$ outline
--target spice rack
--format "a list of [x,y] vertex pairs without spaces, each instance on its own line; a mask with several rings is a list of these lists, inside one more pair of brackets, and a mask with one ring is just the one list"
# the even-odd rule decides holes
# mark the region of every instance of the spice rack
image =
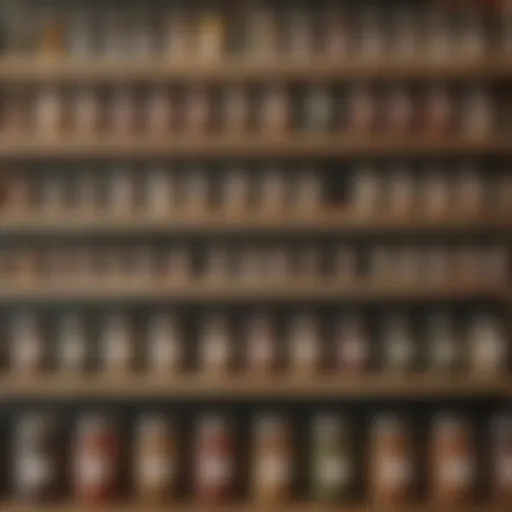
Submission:
[[[509,411],[512,380],[508,361],[512,354],[508,316],[511,302],[510,261],[512,226],[512,101],[509,90],[512,80],[512,1],[483,12],[477,5],[429,8],[427,2],[415,13],[401,4],[391,6],[385,24],[370,4],[344,11],[348,3],[324,2],[315,18],[301,0],[275,1],[269,12],[256,1],[228,8],[227,23],[216,7],[201,4],[188,19],[179,8],[169,18],[170,27],[162,28],[162,5],[105,8],[93,3],[98,19],[85,1],[62,11],[28,2],[26,31],[12,30],[0,59],[0,303],[4,309],[6,339],[11,339],[11,311],[77,311],[80,321],[68,332],[52,317],[35,339],[49,354],[30,348],[16,360],[23,336],[0,350],[0,405],[33,399],[44,408],[51,401],[141,400],[208,401],[217,404],[265,402],[270,409],[276,398],[289,405],[360,400],[420,405],[435,400],[484,404],[485,413]],[[330,317],[355,312],[371,325],[371,364],[359,366],[359,354],[337,366],[338,352],[329,348],[333,336],[315,333],[317,355],[293,364],[293,349],[280,355],[279,370],[249,371],[250,350],[237,355],[236,371],[205,371],[215,357],[201,361],[200,333],[186,334],[183,345],[193,345],[194,361],[178,372],[157,373],[138,346],[136,357],[148,364],[143,371],[118,362],[86,364],[77,371],[61,367],[58,340],[79,338],[100,352],[96,322],[80,328],[83,310],[124,312],[141,307],[159,312],[168,303],[174,315],[191,315],[198,324],[214,304],[231,321],[240,323],[238,307],[264,316],[277,310],[278,324],[320,308],[322,331],[332,328]],[[399,371],[388,368],[386,321],[376,325],[373,316],[407,316],[411,307],[414,311],[406,326],[433,311],[456,317],[462,370],[440,372],[423,352],[435,336],[425,341],[408,363],[397,356]],[[243,496],[221,510],[256,512],[259,508],[303,512],[318,510],[387,510],[389,506],[413,510],[452,509],[457,500],[431,505],[429,491],[401,503],[381,488],[381,497],[367,502],[370,485],[365,477],[356,502],[329,504],[308,497],[262,505]],[[258,38],[248,29],[245,50],[225,50],[224,32],[243,14],[252,13],[260,35],[262,55],[251,55]],[[498,498],[491,482],[480,483],[480,499],[463,502],[462,510],[509,510],[512,483]],[[209,503],[194,503],[191,490],[183,502],[124,504],[122,510],[217,510],[217,493]],[[52,504],[36,503],[38,511],[117,511],[118,499],[107,503],[68,503],[69,489]],[[33,506],[15,502],[3,485],[0,462],[0,510],[26,512]],[[492,347],[491,354],[477,351],[470,321],[474,316],[483,342]],[[301,337],[284,330],[271,338],[293,345]],[[156,170],[167,175],[146,188],[143,178]],[[239,329],[233,337],[238,347],[251,336]],[[168,192],[169,204],[156,201],[158,188]],[[172,115],[179,106],[176,124],[160,116],[159,110]],[[137,325],[138,345],[150,345]],[[179,55],[180,44],[192,45],[185,57]],[[309,35],[308,21],[316,22],[315,37]],[[157,100],[148,107],[145,100],[155,92]],[[425,47],[417,48],[416,31]],[[123,165],[130,172],[114,175]],[[74,363],[90,358],[73,355]],[[368,473],[376,462],[364,464]],[[303,183],[296,178],[306,169]],[[345,32],[355,39],[343,41]]]

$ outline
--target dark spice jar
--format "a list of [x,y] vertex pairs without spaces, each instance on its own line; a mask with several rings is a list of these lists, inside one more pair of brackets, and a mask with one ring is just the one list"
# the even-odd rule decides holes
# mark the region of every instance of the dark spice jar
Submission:
[[119,461],[120,449],[118,435],[113,424],[107,418],[96,415],[91,415],[79,419],[74,442],[73,475],[74,479],[73,484],[75,497],[82,503],[94,505],[108,502],[114,498],[117,492],[119,472]]
[[222,418],[214,416],[202,418],[198,423],[196,444],[194,482],[195,496],[199,501],[213,504],[226,502],[231,498],[234,490],[235,473],[234,444],[233,432],[228,421]]
[[504,503],[512,503],[512,416],[509,414],[495,417],[491,424],[491,461],[492,465],[491,474],[491,489],[492,497]]
[[48,416],[37,414],[25,414],[18,420],[14,433],[13,482],[17,500],[37,502],[55,498],[58,490],[59,474],[59,465],[57,449],[58,433],[54,421]]

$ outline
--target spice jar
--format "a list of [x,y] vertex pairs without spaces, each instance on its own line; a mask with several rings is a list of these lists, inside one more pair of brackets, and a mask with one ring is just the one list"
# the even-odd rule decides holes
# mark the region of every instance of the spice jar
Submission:
[[435,314],[430,317],[427,322],[427,338],[429,369],[436,371],[456,371],[460,366],[463,359],[459,340],[450,317],[445,314]]
[[148,214],[163,217],[171,213],[176,206],[177,200],[176,180],[175,176],[166,169],[162,168],[154,168],[148,170],[146,178],[146,195],[145,208]]
[[184,349],[182,333],[175,317],[163,313],[159,313],[151,316],[148,322],[147,329],[147,354],[148,370],[152,373],[157,373],[161,375],[166,375],[179,372],[182,369],[184,361]]
[[490,459],[492,464],[491,473],[491,496],[497,501],[503,503],[512,503],[512,417],[508,414],[504,414],[493,418],[491,425],[491,455]]
[[79,502],[89,505],[95,505],[109,502],[116,496],[118,483],[119,471],[120,444],[115,426],[108,418],[95,414],[89,414],[79,418],[74,438],[73,471],[73,483],[74,495]]
[[390,372],[403,373],[413,370],[416,359],[416,348],[410,324],[404,316],[393,316],[385,321],[382,337],[382,355],[384,368]]
[[326,132],[332,127],[332,114],[334,110],[332,103],[332,92],[325,86],[316,85],[308,88],[305,93],[303,111],[303,125],[306,130],[317,132]]
[[233,136],[237,136],[243,134],[248,130],[250,122],[251,114],[249,98],[249,92],[240,87],[230,87],[225,89],[222,99],[222,118],[223,128]]
[[168,16],[165,29],[165,52],[169,60],[182,61],[190,58],[192,47],[192,42],[191,38],[192,32],[190,25],[190,21],[184,9],[179,6],[171,5],[168,10]]
[[398,271],[400,270],[396,262],[396,251],[391,248],[377,246],[370,251],[368,266],[368,277],[376,281],[382,280],[383,281],[391,281],[396,279]]
[[434,168],[427,171],[422,181],[422,199],[424,214],[428,217],[442,217],[447,214],[449,210],[453,210],[451,192],[451,184],[448,178],[438,168]]
[[480,261],[479,267],[480,269],[478,275],[485,275],[485,278],[488,283],[501,283],[508,279],[510,263],[509,262],[509,251],[504,247],[499,245],[497,246],[483,247],[478,257]]
[[299,314],[294,317],[291,322],[289,328],[289,345],[290,371],[294,374],[313,374],[319,371],[321,363],[321,334],[317,318],[311,314]]
[[185,130],[197,135],[198,134],[202,135],[210,129],[212,121],[212,106],[209,91],[201,87],[197,87],[189,90],[185,98],[184,113],[184,126]]
[[363,167],[355,171],[352,176],[352,182],[350,200],[353,211],[356,216],[361,216],[368,217],[373,215],[380,210],[382,196],[381,194],[382,186],[381,179],[376,170],[371,167]]
[[112,213],[116,215],[128,215],[132,213],[135,205],[135,186],[133,174],[127,169],[122,167],[112,171],[109,177],[108,190],[107,188],[108,206]]
[[209,205],[209,201],[210,187],[206,170],[201,168],[191,168],[186,174],[183,186],[183,196],[185,201],[184,205],[187,215],[198,215],[204,213]]
[[406,286],[410,284],[412,285],[421,278],[421,252],[415,247],[407,246],[394,250],[392,271],[392,275],[398,283],[402,283]]
[[66,34],[67,48],[70,55],[75,58],[84,58],[91,57],[95,50],[96,44],[93,27],[97,26],[97,21],[95,18],[93,8],[84,4],[80,4],[72,9],[67,21],[68,29]]
[[497,213],[502,213],[508,216],[512,210],[512,203],[509,198],[512,197],[512,173],[508,173],[505,171],[490,179],[488,182],[491,186],[491,199],[489,203],[495,211]]
[[359,24],[359,52],[361,57],[365,59],[373,59],[380,58],[384,52],[385,48],[385,37],[383,29],[383,21],[381,13],[378,13],[374,7],[363,12]]
[[480,266],[478,249],[475,247],[467,247],[463,246],[461,247],[457,247],[454,251],[454,274],[452,279],[458,279],[462,282],[473,282],[479,279]]
[[316,169],[304,168],[306,169],[299,170],[296,176],[292,196],[292,201],[295,212],[302,215],[311,215],[319,211],[322,206],[323,194],[324,188],[320,171]]
[[485,30],[483,16],[470,7],[464,11],[459,28],[458,41],[457,58],[468,59],[480,59],[484,58],[487,50],[487,35]]
[[4,201],[1,209],[10,214],[24,213],[32,209],[33,195],[32,184],[29,176],[12,173],[5,181],[4,189],[2,192]]
[[426,248],[423,253],[424,275],[427,281],[438,284],[446,283],[450,279],[452,270],[452,262],[451,253],[449,249],[442,247],[437,247],[435,246]]
[[45,356],[44,343],[41,326],[39,320],[35,314],[30,312],[18,313],[12,318],[8,327],[10,357],[9,358],[9,369],[14,372],[18,372],[28,374],[35,374],[41,371],[43,368]]
[[169,90],[164,87],[159,87],[148,92],[144,111],[146,116],[145,123],[145,128],[149,134],[160,135],[168,134],[171,129],[175,126],[176,117],[175,106]]
[[408,6],[399,8],[393,15],[391,30],[392,36],[392,56],[398,60],[404,59],[411,60],[417,56],[419,48],[418,27],[415,11]]
[[496,318],[488,315],[480,315],[471,319],[467,335],[468,339],[470,365],[472,372],[493,375],[505,371],[509,356],[507,342],[502,327]]
[[464,503],[469,503],[472,497],[476,474],[475,458],[472,434],[470,428],[465,420],[457,416],[443,415],[436,418],[433,426],[431,452],[431,495],[434,500],[442,503],[454,505]]
[[250,7],[247,17],[247,38],[248,54],[253,58],[263,61],[270,61],[275,60],[280,53],[281,48],[280,31],[276,13],[273,9],[260,4]]
[[426,49],[426,54],[427,58],[435,62],[439,62],[448,61],[453,58],[453,31],[452,20],[444,12],[434,7],[426,12],[424,16],[426,31],[425,37]]
[[265,270],[263,262],[262,252],[256,249],[249,248],[243,250],[237,259],[238,261],[237,274],[240,280],[251,283],[255,283],[265,277]]
[[461,129],[468,137],[483,137],[487,136],[493,131],[494,125],[494,107],[492,99],[487,90],[483,88],[474,88],[466,94],[462,110]]
[[341,319],[336,326],[335,337],[335,345],[337,365],[342,371],[350,373],[360,373],[366,371],[370,363],[370,343],[369,336],[363,323],[363,319],[357,315],[352,315]]
[[227,319],[223,315],[210,316],[206,318],[200,328],[198,343],[198,365],[201,372],[217,375],[225,375],[231,368],[233,356],[233,341]]
[[262,135],[269,136],[280,136],[286,133],[291,128],[291,108],[287,92],[283,87],[273,86],[266,89],[262,92],[259,111],[260,115],[259,122],[259,129]]
[[62,214],[66,207],[66,188],[63,176],[55,175],[47,175],[41,184],[41,209],[44,214],[51,215],[62,215]]
[[125,280],[139,280],[142,284],[152,279],[155,278],[157,267],[156,256],[153,249],[143,244],[142,246],[131,248],[127,258],[128,263]]
[[415,190],[416,186],[413,174],[409,169],[396,169],[389,176],[388,188],[389,213],[394,216],[408,218],[414,210],[415,204]]
[[197,426],[195,458],[195,466],[194,485],[195,495],[199,501],[214,504],[224,503],[232,497],[235,480],[235,473],[234,440],[231,424],[226,420],[216,416],[202,417]]
[[101,327],[100,340],[102,355],[102,369],[109,373],[126,373],[130,371],[133,363],[134,351],[134,342],[128,318],[124,314],[115,313],[105,318]]
[[72,207],[82,215],[86,216],[94,214],[98,206],[98,185],[96,176],[86,170],[85,172],[76,174],[73,184],[73,190],[74,194]]
[[411,500],[415,476],[413,441],[409,426],[402,419],[390,416],[379,417],[374,423],[371,435],[370,489],[371,497],[376,503],[395,506]]
[[290,9],[286,17],[286,41],[287,53],[291,59],[304,60],[310,58],[314,50],[314,39],[311,13],[301,5],[299,5],[293,9]]
[[454,115],[453,102],[449,92],[445,86],[437,84],[433,84],[425,93],[424,122],[425,130],[429,135],[438,137],[445,136],[449,131],[453,129],[454,119]]
[[139,59],[146,59],[153,56],[156,48],[155,39],[156,20],[153,17],[152,11],[143,4],[136,7],[131,14],[129,22],[129,29],[130,33],[129,42],[129,53],[132,58]]
[[284,208],[287,202],[288,192],[287,182],[285,178],[285,174],[281,169],[271,168],[264,169],[261,174],[258,193],[258,206],[262,213],[273,214],[281,212]]
[[248,209],[251,197],[251,182],[249,173],[243,168],[237,168],[228,169],[221,178],[220,189],[220,204],[225,213],[240,213]]
[[208,248],[206,252],[204,274],[206,278],[212,281],[221,281],[229,279],[231,273],[230,270],[230,257],[229,250],[224,247],[214,247],[212,248]]
[[83,316],[78,314],[67,314],[61,318],[58,324],[57,338],[58,346],[58,363],[59,371],[63,371],[75,373],[84,371],[87,367],[88,345],[87,335]]
[[46,86],[36,93],[33,116],[33,122],[34,128],[38,136],[49,138],[55,137],[61,133],[63,128],[63,105],[60,92],[57,88],[50,86]]
[[352,44],[353,28],[350,20],[347,14],[344,10],[337,2],[333,2],[328,5],[324,15],[322,17],[322,22],[323,44],[322,53],[330,59],[336,60],[348,57]]
[[319,248],[315,246],[309,246],[298,249],[297,255],[297,263],[295,271],[298,280],[311,280],[317,281],[322,275],[323,265],[322,254]]
[[348,121],[349,129],[358,133],[371,131],[376,127],[377,119],[377,106],[374,92],[368,86],[362,85],[356,85],[350,92],[347,105],[348,111]]
[[33,128],[29,124],[31,112],[30,111],[30,104],[28,100],[28,95],[26,91],[18,87],[16,90],[9,88],[3,89],[5,99],[1,101],[0,121],[1,131],[8,136],[18,136],[25,133],[29,128]]
[[199,15],[197,37],[197,53],[199,58],[208,61],[218,61],[224,56],[226,41],[226,26],[224,18],[219,10],[208,10]]
[[334,255],[333,278],[343,281],[349,281],[357,276],[357,255],[353,249],[343,246],[335,249]]
[[277,349],[277,335],[274,323],[271,317],[266,313],[253,314],[253,315],[247,319],[245,328],[247,365],[248,371],[253,373],[266,374],[273,372],[276,368],[278,358]]
[[191,279],[193,270],[191,254],[186,248],[177,246],[163,252],[161,271],[165,279],[175,282],[184,281]]
[[40,49],[44,56],[61,56],[65,50],[65,42],[66,38],[65,27],[62,17],[57,13],[44,8],[40,13],[41,45]]
[[355,464],[352,441],[352,433],[349,423],[344,419],[332,414],[323,414],[315,417],[312,426],[312,475],[313,495],[318,500],[331,502],[350,497],[353,491],[355,480]]
[[14,459],[12,465],[15,495],[17,500],[39,503],[56,497],[58,489],[59,478],[58,455],[57,451],[58,443],[58,434],[54,420],[49,416],[36,413],[25,413],[17,420],[14,431]]
[[73,99],[73,108],[72,119],[74,131],[78,134],[89,136],[96,135],[100,127],[100,106],[99,99],[96,92],[91,88],[81,88],[75,92]]
[[478,215],[483,210],[485,195],[485,185],[481,173],[476,169],[471,166],[467,167],[459,171],[454,188],[455,195],[454,202],[457,206],[456,211],[463,215],[468,216]]
[[292,266],[290,259],[291,255],[290,252],[286,246],[280,246],[269,249],[264,256],[264,270],[262,278],[267,279],[270,283],[276,281],[281,281],[289,279],[291,274]]
[[401,134],[409,134],[413,127],[415,114],[413,100],[411,93],[405,86],[398,85],[394,85],[387,93],[386,101],[387,107],[384,121],[386,129]]
[[136,436],[135,459],[135,483],[137,495],[145,501],[155,503],[163,503],[176,493],[178,485],[177,477],[178,461],[177,457],[178,441],[175,430],[167,417],[157,414],[146,414],[138,421]]
[[133,134],[137,127],[137,114],[135,106],[135,97],[133,91],[127,88],[118,87],[110,97],[109,126],[112,135],[120,136]]
[[256,500],[272,504],[287,502],[291,496],[293,472],[293,441],[289,424],[284,418],[277,416],[260,416],[255,422],[253,466],[252,483],[253,496]]

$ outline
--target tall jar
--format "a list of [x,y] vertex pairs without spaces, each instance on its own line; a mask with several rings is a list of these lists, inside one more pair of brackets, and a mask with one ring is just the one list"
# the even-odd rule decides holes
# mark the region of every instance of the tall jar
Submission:
[[415,340],[409,323],[405,317],[400,315],[390,317],[385,323],[383,328],[382,349],[383,366],[387,370],[394,373],[406,373],[413,370],[416,360],[416,354],[417,350]]
[[369,336],[364,325],[363,320],[360,316],[356,314],[340,319],[336,325],[335,338],[335,344],[337,367],[343,372],[358,374],[366,371],[370,364],[370,343]]
[[315,214],[322,208],[322,204],[324,188],[322,177],[320,170],[313,168],[305,168],[299,170],[296,177],[293,190],[292,198],[293,208],[298,214],[306,216]]
[[252,493],[255,500],[274,505],[281,504],[288,501],[291,496],[293,472],[293,441],[289,424],[286,419],[278,416],[261,416],[255,421],[254,428],[252,488]]
[[230,500],[233,496],[236,473],[235,462],[235,440],[230,422],[223,418],[215,416],[207,416],[200,419],[197,425],[194,461],[194,493],[197,500],[212,505],[224,503]]
[[43,370],[45,359],[45,350],[40,321],[34,313],[28,312],[17,313],[11,320],[8,327],[9,343],[9,369],[16,374],[17,372],[29,375],[37,374]]
[[475,87],[467,92],[462,106],[461,129],[465,135],[471,138],[478,138],[487,137],[491,135],[495,126],[495,110],[492,97],[489,91],[482,87]]
[[175,175],[166,169],[157,167],[148,170],[145,183],[146,185],[146,197],[145,206],[148,214],[162,218],[172,213],[176,206],[177,199],[176,182]]
[[59,482],[58,433],[55,423],[51,417],[42,414],[32,413],[26,413],[17,420],[14,432],[13,449],[14,460],[12,466],[14,491],[17,499],[23,502],[28,501],[36,504],[50,499],[54,499],[57,495]]
[[88,505],[97,505],[107,503],[115,498],[118,490],[119,479],[120,445],[118,434],[114,425],[108,418],[95,414],[90,414],[78,418],[77,426],[74,434],[73,455],[73,493],[78,502]]
[[124,87],[117,87],[109,97],[110,102],[108,116],[108,124],[110,131],[109,135],[120,137],[130,135],[137,130],[137,123],[136,98],[134,93],[131,89]]
[[246,321],[245,329],[247,366],[248,371],[252,373],[263,374],[271,374],[276,368],[278,360],[277,345],[277,335],[274,322],[270,315],[266,313],[260,313],[255,315],[250,316]]
[[453,372],[459,369],[463,360],[461,348],[459,339],[454,327],[452,320],[448,314],[437,313],[429,317],[427,321],[428,365],[430,370],[445,372]]
[[421,186],[422,192],[422,209],[426,217],[442,217],[452,210],[457,211],[458,209],[452,202],[451,186],[449,177],[438,168],[432,168],[427,171],[422,180]]
[[185,107],[184,117],[185,130],[194,135],[203,135],[211,128],[212,120],[212,99],[210,95],[210,91],[203,87],[196,87],[189,90],[186,95],[184,109]]
[[103,370],[109,374],[125,374],[131,371],[134,359],[134,342],[130,324],[128,317],[120,313],[115,313],[106,317],[101,325],[100,342],[102,358],[101,365]]
[[41,90],[37,92],[34,99],[33,124],[34,129],[38,136],[45,138],[50,138],[55,137],[62,133],[64,118],[62,95],[62,91],[52,86],[44,86]]
[[377,170],[370,166],[366,166],[355,170],[352,176],[350,202],[354,215],[361,217],[367,217],[382,213],[380,209],[382,205],[382,179],[379,175]]
[[310,12],[303,6],[299,4],[294,9],[290,9],[286,17],[286,45],[289,58],[300,61],[307,61],[314,53],[314,42],[313,19]]
[[393,170],[389,178],[388,203],[389,213],[394,216],[405,218],[411,215],[414,211],[415,207],[416,189],[416,185],[413,173],[410,169],[398,169]]
[[488,315],[480,315],[471,319],[467,335],[468,337],[470,367],[471,371],[477,374],[482,374],[492,376],[506,371],[510,351],[508,345],[504,331],[498,319]]
[[425,93],[424,120],[424,129],[428,135],[438,137],[446,136],[454,127],[454,115],[453,100],[447,87],[441,84],[434,84],[427,89]]
[[466,504],[470,502],[473,496],[474,486],[476,482],[476,465],[472,432],[467,422],[461,417],[450,415],[443,415],[436,418],[433,425],[431,447],[431,496],[436,501],[448,505]]
[[178,324],[177,318],[169,314],[161,313],[155,313],[149,319],[147,327],[147,362],[149,372],[153,375],[160,375],[168,377],[179,372],[183,369],[184,357],[184,344],[181,330]]
[[265,214],[273,214],[282,213],[287,203],[288,191],[288,186],[285,174],[283,170],[275,167],[270,167],[263,170],[259,178],[258,202],[258,206],[261,212]]
[[187,215],[196,216],[205,213],[209,206],[210,194],[210,185],[207,172],[201,167],[198,167],[187,170],[183,185],[184,211]]
[[197,23],[198,30],[197,33],[197,53],[199,58],[205,61],[218,61],[222,59],[225,54],[227,38],[226,39],[227,28],[224,17],[218,8],[217,9],[206,10],[200,14]]
[[233,214],[240,214],[249,208],[251,196],[251,182],[249,173],[245,168],[235,167],[227,170],[221,177],[221,191],[220,206],[226,213]]
[[490,459],[492,464],[491,473],[491,496],[499,502],[508,504],[512,503],[512,417],[509,413],[493,417],[491,424],[491,448]]
[[414,101],[411,93],[406,87],[399,85],[394,85],[387,93],[385,98],[386,104],[386,113],[384,117],[385,129],[392,131],[398,134],[409,135],[414,126],[415,110]]
[[259,129],[262,135],[272,137],[284,135],[291,128],[291,107],[288,96],[288,92],[282,87],[274,85],[262,91],[260,107]]
[[318,320],[313,314],[305,313],[301,313],[292,318],[289,327],[289,344],[290,370],[295,375],[311,375],[316,373],[320,370],[322,359],[322,345],[321,334]]
[[302,120],[304,128],[309,131],[323,133],[329,131],[332,125],[333,102],[332,101],[333,92],[328,87],[317,85],[308,88],[305,92],[303,110],[303,118]]
[[384,505],[397,506],[411,499],[415,478],[415,465],[413,449],[413,439],[408,425],[400,418],[384,416],[377,419],[373,424],[373,429],[371,434],[370,455],[371,453],[370,486],[371,498],[377,503]]
[[336,415],[330,414],[315,416],[312,427],[312,493],[315,498],[322,501],[333,502],[351,497],[354,488],[356,473],[352,433],[351,428],[347,420]]
[[155,503],[164,503],[176,493],[178,486],[177,478],[178,474],[178,442],[176,430],[166,416],[156,414],[145,414],[138,422],[136,434],[135,459],[135,485],[137,495],[145,501]]
[[357,134],[369,132],[373,130],[377,124],[377,104],[374,91],[369,87],[363,84],[358,84],[352,88],[347,99],[348,103],[348,129]]
[[107,198],[109,210],[115,215],[122,216],[130,215],[133,211],[135,206],[135,201],[136,187],[134,181],[134,175],[127,169],[121,167],[111,171],[111,173],[108,185]]
[[84,317],[79,314],[65,314],[59,321],[57,328],[58,352],[57,351],[59,371],[74,373],[84,372],[87,368],[88,348],[88,342]]
[[176,123],[176,107],[171,96],[171,91],[166,87],[158,87],[148,91],[145,104],[145,128],[149,134],[156,136],[165,136],[173,129]]
[[221,315],[214,315],[206,318],[200,327],[198,343],[198,356],[199,370],[207,374],[217,375],[222,376],[228,374],[231,368],[233,357],[233,342],[227,319],[227,318]]

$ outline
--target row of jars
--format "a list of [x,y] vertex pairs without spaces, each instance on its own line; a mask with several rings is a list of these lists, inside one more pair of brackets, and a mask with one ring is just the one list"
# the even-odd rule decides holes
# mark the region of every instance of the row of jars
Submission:
[[7,215],[35,210],[42,214],[58,214],[75,212],[83,214],[105,211],[114,215],[146,214],[159,216],[178,214],[193,215],[215,209],[229,213],[255,212],[254,214],[278,213],[312,215],[325,209],[342,208],[347,213],[372,216],[376,214],[433,216],[438,215],[462,215],[473,216],[486,212],[507,212],[512,208],[509,199],[512,195],[512,173],[494,173],[486,175],[484,169],[470,163],[461,163],[453,169],[435,167],[420,173],[407,164],[397,163],[384,170],[370,164],[351,169],[344,178],[344,198],[327,197],[333,191],[333,182],[322,166],[298,164],[294,166],[270,165],[254,169],[243,164],[212,170],[199,165],[176,169],[165,165],[136,168],[121,166],[87,172],[81,169],[71,172],[45,172],[38,175],[6,170],[2,181],[0,207]]
[[264,134],[282,135],[297,130],[311,132],[394,132],[410,135],[415,132],[426,133],[436,138],[453,132],[470,137],[481,137],[504,127],[505,118],[500,114],[503,102],[495,93],[479,85],[456,91],[442,84],[432,84],[422,91],[414,92],[405,84],[395,84],[383,91],[364,83],[340,89],[318,84],[295,92],[286,86],[272,85],[253,90],[240,86],[230,86],[218,89],[200,86],[177,89],[164,86],[141,90],[121,86],[108,90],[83,87],[68,91],[55,86],[47,86],[36,90],[17,88],[5,92],[1,129],[8,134],[30,132],[46,137],[62,134],[77,134],[90,136],[102,133],[149,136],[172,133],[202,134],[223,132],[235,136],[245,131],[254,131]]
[[[70,497],[78,502],[93,505],[110,502],[122,496],[122,487],[126,488],[125,496],[155,503],[161,503],[183,498],[210,505],[249,499],[271,505],[283,504],[289,500],[309,498],[319,502],[335,502],[358,497],[380,505],[396,505],[421,498],[445,505],[467,504],[474,501],[479,487],[486,487],[487,499],[503,504],[509,503],[512,498],[512,417],[506,413],[498,413],[491,418],[480,436],[468,416],[444,409],[429,419],[426,429],[427,455],[419,456],[418,437],[410,417],[394,412],[375,414],[364,434],[357,432],[352,417],[339,412],[318,411],[303,422],[308,428],[299,438],[298,425],[286,415],[270,412],[253,414],[248,430],[240,430],[236,420],[226,415],[213,413],[199,415],[188,429],[190,434],[185,442],[183,427],[174,417],[160,412],[145,412],[136,419],[128,437],[114,417],[93,411],[79,414],[74,420],[69,433],[63,435],[63,429],[57,418],[46,412],[24,412],[13,425],[11,451],[6,458],[11,462],[8,485],[15,500],[38,502]],[[485,451],[486,471],[479,462],[478,451]],[[484,438],[484,450],[478,448],[479,438]],[[417,492],[421,485],[425,492]]]
[[94,369],[108,373],[126,373],[143,369],[154,375],[170,375],[190,369],[191,346],[194,354],[192,367],[206,375],[227,374],[235,370],[258,374],[287,371],[299,375],[313,375],[326,370],[352,374],[373,371],[410,372],[422,368],[428,371],[466,371],[472,374],[495,374],[508,371],[509,358],[512,354],[506,330],[499,317],[489,313],[473,314],[460,323],[445,313],[431,313],[421,320],[424,332],[420,335],[417,324],[402,313],[390,314],[380,320],[377,332],[372,332],[366,319],[359,313],[343,313],[327,323],[314,313],[305,311],[290,316],[281,324],[270,312],[260,311],[249,313],[236,323],[226,313],[209,313],[195,320],[197,332],[191,332],[175,313],[155,312],[138,325],[127,313],[116,311],[93,320],[80,313],[64,314],[45,324],[34,312],[19,313],[8,320],[6,327],[6,364],[10,372],[37,373],[50,369],[59,372],[82,372]]
[[99,56],[121,58],[145,58],[157,56],[170,61],[192,58],[209,61],[215,61],[232,54],[268,60],[278,57],[305,60],[317,57],[371,59],[386,57],[442,60],[479,58],[498,48],[508,53],[512,50],[512,8],[509,1],[502,2],[491,21],[477,1],[459,4],[455,11],[431,2],[419,6],[402,4],[385,11],[378,5],[355,6],[334,1],[327,1],[313,7],[309,2],[297,2],[283,9],[259,1],[231,13],[211,6],[193,9],[183,3],[164,9],[139,3],[136,8],[126,9],[126,5],[92,6],[41,8],[35,2],[25,10],[19,8],[6,16],[6,51],[16,54],[35,53],[52,56]]
[[216,243],[193,247],[183,243],[155,247],[147,244],[111,244],[107,245],[77,245],[64,244],[53,246],[0,248],[0,281],[23,284],[41,280],[63,280],[68,283],[92,282],[102,283],[106,280],[145,283],[167,282],[172,283],[234,284],[325,283],[325,279],[342,284],[353,281],[370,283],[381,282],[411,284],[444,285],[448,283],[482,283],[499,285],[506,281],[509,274],[509,251],[503,245],[475,244],[452,247],[441,244],[421,246],[409,243],[400,245],[372,245],[366,248],[356,248],[349,245],[338,245],[333,248],[316,243],[294,244],[241,244],[237,246]]

